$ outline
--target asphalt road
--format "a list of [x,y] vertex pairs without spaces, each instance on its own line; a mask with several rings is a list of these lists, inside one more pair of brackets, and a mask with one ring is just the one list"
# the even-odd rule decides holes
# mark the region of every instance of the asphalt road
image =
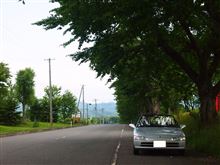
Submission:
[[200,156],[188,153],[184,156],[179,156],[174,153],[160,152],[143,152],[137,156],[133,155],[132,150],[132,131],[127,125],[93,125],[67,129],[22,135],[0,138],[0,164],[3,165],[19,165],[45,165],[49,164],[54,165],[114,165],[133,165],[148,164],[163,165],[167,164],[172,165],[172,164],[179,165],[183,164],[185,165],[216,164],[220,165],[220,161],[216,159],[204,156]]

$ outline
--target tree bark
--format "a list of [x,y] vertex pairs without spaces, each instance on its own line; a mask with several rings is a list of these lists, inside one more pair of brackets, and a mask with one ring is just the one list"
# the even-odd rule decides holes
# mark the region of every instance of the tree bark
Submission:
[[183,71],[187,74],[196,85],[198,89],[199,96],[200,102],[200,118],[203,125],[206,125],[214,121],[217,114],[214,107],[214,101],[217,94],[219,93],[220,89],[220,81],[213,86],[212,81],[213,74],[214,74],[216,70],[219,65],[219,55],[216,55],[213,62],[211,66],[208,65],[209,59],[209,55],[203,54],[203,56],[199,56],[199,71],[198,73],[194,71],[192,67],[186,62],[182,55],[171,47],[170,46],[162,37],[158,37],[158,45],[175,63],[181,67]]
[[146,112],[152,114],[159,114],[160,112],[160,102],[158,98],[156,98],[148,97],[146,100],[146,106],[147,104]]
[[216,111],[215,110],[215,98],[213,97],[211,92],[208,92],[208,93],[200,91],[199,93],[200,103],[200,117],[202,125],[207,125],[215,121],[215,119],[217,115]]
[[22,102],[22,108],[23,118],[25,121],[26,117],[25,108],[25,104],[26,103]]
[[152,114],[153,112],[153,106],[152,99],[149,97],[147,97],[146,100],[146,113],[148,113]]
[[160,114],[160,101],[156,98],[154,99],[153,100],[153,113],[156,114]]

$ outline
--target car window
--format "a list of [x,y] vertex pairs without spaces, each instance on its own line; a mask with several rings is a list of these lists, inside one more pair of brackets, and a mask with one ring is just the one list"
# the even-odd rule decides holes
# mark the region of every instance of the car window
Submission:
[[178,123],[176,121],[173,116],[167,116],[160,115],[156,116],[141,116],[141,117],[137,123],[137,126],[140,127],[177,127],[178,125]]

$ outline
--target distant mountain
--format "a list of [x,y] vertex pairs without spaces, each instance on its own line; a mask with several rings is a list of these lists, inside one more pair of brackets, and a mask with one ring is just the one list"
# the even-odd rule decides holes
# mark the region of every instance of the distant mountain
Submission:
[[[116,103],[112,102],[107,102],[109,103],[97,103],[97,113],[95,110],[95,104],[88,105],[88,115],[93,117],[98,116],[96,117],[105,116],[118,116],[118,114],[116,108]],[[87,112],[87,103],[85,103],[84,106],[84,113],[86,116]],[[80,103],[79,108],[82,113],[83,110],[83,105],[84,104]]]

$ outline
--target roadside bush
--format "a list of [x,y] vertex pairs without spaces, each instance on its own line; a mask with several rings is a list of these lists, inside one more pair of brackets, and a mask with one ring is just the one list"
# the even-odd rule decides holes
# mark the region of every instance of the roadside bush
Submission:
[[180,116],[180,121],[178,121],[182,124],[185,124],[186,126],[184,129],[185,135],[186,133],[187,144],[187,148],[193,150],[209,154],[212,154],[220,157],[220,149],[219,151],[220,145],[220,123],[219,119],[218,122],[208,126],[209,127],[204,127],[206,128],[200,126],[199,116],[198,112],[192,112],[194,113],[187,112],[185,113],[181,113]]
[[68,118],[64,119],[64,122],[62,123],[69,124],[73,122],[72,118]]
[[40,126],[39,122],[35,121],[33,124],[33,128],[39,127]]
[[[87,120],[85,119],[81,119],[80,122],[81,124],[86,125],[87,124]],[[89,120],[88,121],[89,123]]]
[[90,121],[92,125],[93,124],[98,124],[98,118],[92,117]]
[[1,100],[0,105],[0,125],[15,125],[21,123],[21,117],[20,112],[17,112],[16,110],[18,106],[17,106],[18,104],[16,100],[12,98],[8,97],[3,100]]

